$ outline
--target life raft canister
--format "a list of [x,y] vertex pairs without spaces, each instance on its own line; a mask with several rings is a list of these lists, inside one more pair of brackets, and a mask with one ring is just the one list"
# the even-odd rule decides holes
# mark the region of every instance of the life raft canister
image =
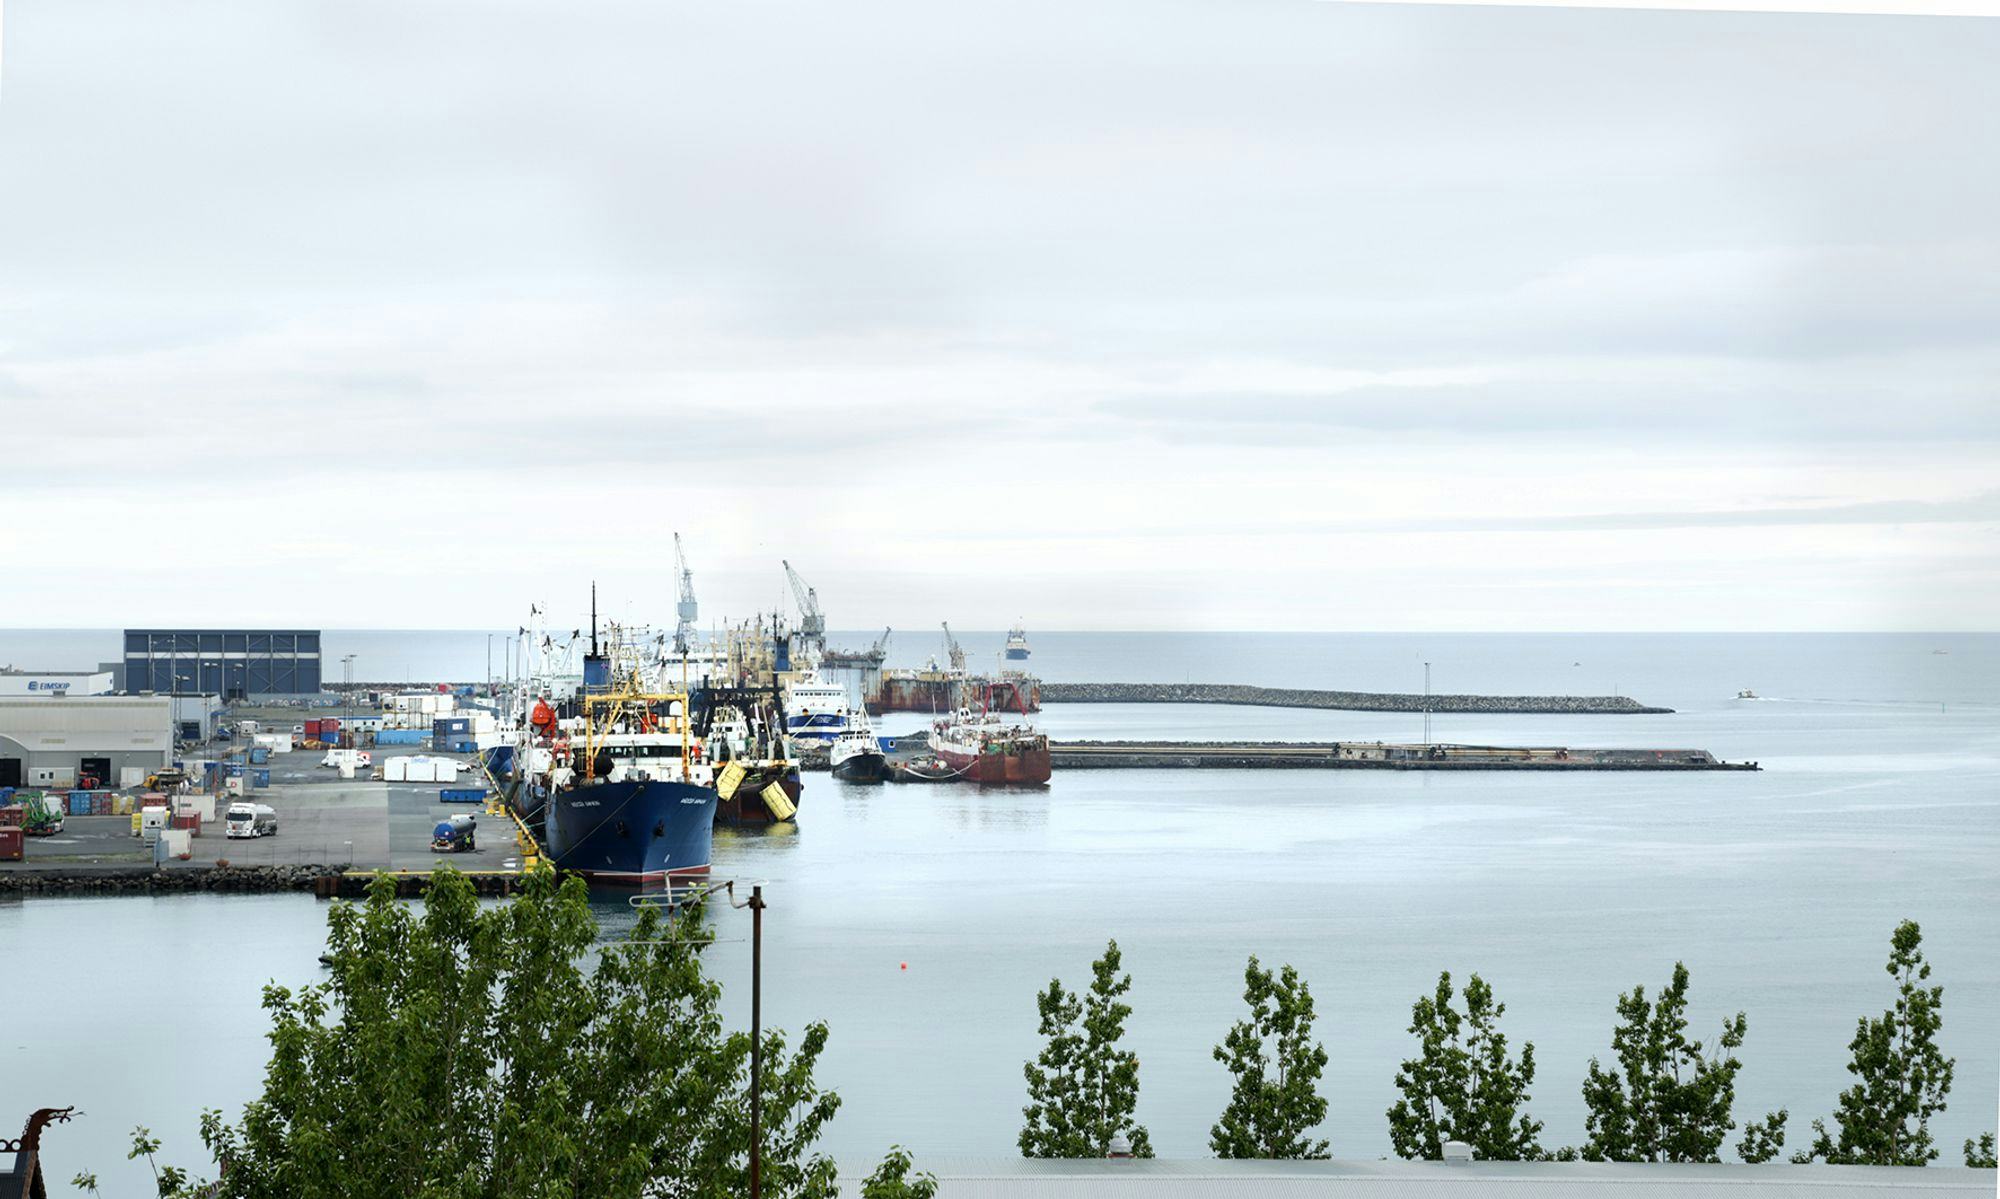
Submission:
[[530,718],[531,725],[537,728],[545,729],[555,724],[555,714],[545,700],[538,698]]

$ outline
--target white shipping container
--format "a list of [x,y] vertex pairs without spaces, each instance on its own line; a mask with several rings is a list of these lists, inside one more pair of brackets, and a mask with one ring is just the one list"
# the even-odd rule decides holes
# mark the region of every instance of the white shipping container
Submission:
[[164,829],[159,836],[165,842],[167,855],[171,858],[184,859],[191,857],[192,831],[184,829]]
[[143,767],[132,767],[128,766],[120,768],[119,789],[130,790],[142,787],[149,772]]
[[345,780],[350,780],[356,777],[356,763],[350,759],[343,759],[337,767],[338,777]]

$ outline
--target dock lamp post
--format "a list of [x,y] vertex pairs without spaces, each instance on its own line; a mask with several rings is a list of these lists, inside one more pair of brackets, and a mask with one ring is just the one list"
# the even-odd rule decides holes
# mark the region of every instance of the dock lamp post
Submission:
[[629,901],[632,907],[664,906],[669,909],[693,899],[706,899],[720,890],[733,908],[747,908],[752,912],[751,1066],[750,1089],[751,1131],[749,1148],[749,1199],[761,1199],[762,1136],[761,1091],[763,1055],[761,1033],[761,971],[762,915],[767,906],[762,894],[762,884],[752,884],[748,898],[740,902],[736,898],[736,880],[729,880],[676,892],[671,886],[665,893],[633,896]]

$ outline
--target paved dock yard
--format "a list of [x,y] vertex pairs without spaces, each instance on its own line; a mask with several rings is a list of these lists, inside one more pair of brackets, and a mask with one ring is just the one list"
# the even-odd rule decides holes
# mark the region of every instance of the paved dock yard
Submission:
[[[483,803],[441,803],[439,790],[455,784],[372,782],[363,777],[341,780],[335,770],[318,766],[322,753],[304,750],[271,755],[271,786],[250,791],[244,800],[268,805],[278,813],[278,833],[248,840],[225,837],[222,817],[232,799],[218,796],[216,816],[193,841],[190,860],[169,860],[167,869],[209,869],[221,858],[234,867],[309,865],[351,866],[356,871],[427,871],[445,863],[464,871],[514,871],[521,861],[512,820],[486,814]],[[152,869],[153,849],[131,833],[131,816],[69,816],[59,835],[24,838],[25,858],[20,862],[0,862],[0,872],[62,869],[71,871]],[[478,819],[477,850],[452,854],[433,853],[429,847],[434,826],[449,815],[470,813]],[[461,771],[459,787],[486,787],[484,780]],[[401,746],[372,751],[377,765]]]

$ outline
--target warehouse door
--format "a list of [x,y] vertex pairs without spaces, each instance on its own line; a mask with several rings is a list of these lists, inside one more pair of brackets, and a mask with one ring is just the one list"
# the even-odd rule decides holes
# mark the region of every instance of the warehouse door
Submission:
[[92,757],[80,759],[79,780],[83,777],[95,778],[97,787],[110,787],[115,785],[116,780],[111,778],[111,760],[107,757]]
[[19,787],[22,783],[22,758],[0,758],[0,788],[9,787]]

